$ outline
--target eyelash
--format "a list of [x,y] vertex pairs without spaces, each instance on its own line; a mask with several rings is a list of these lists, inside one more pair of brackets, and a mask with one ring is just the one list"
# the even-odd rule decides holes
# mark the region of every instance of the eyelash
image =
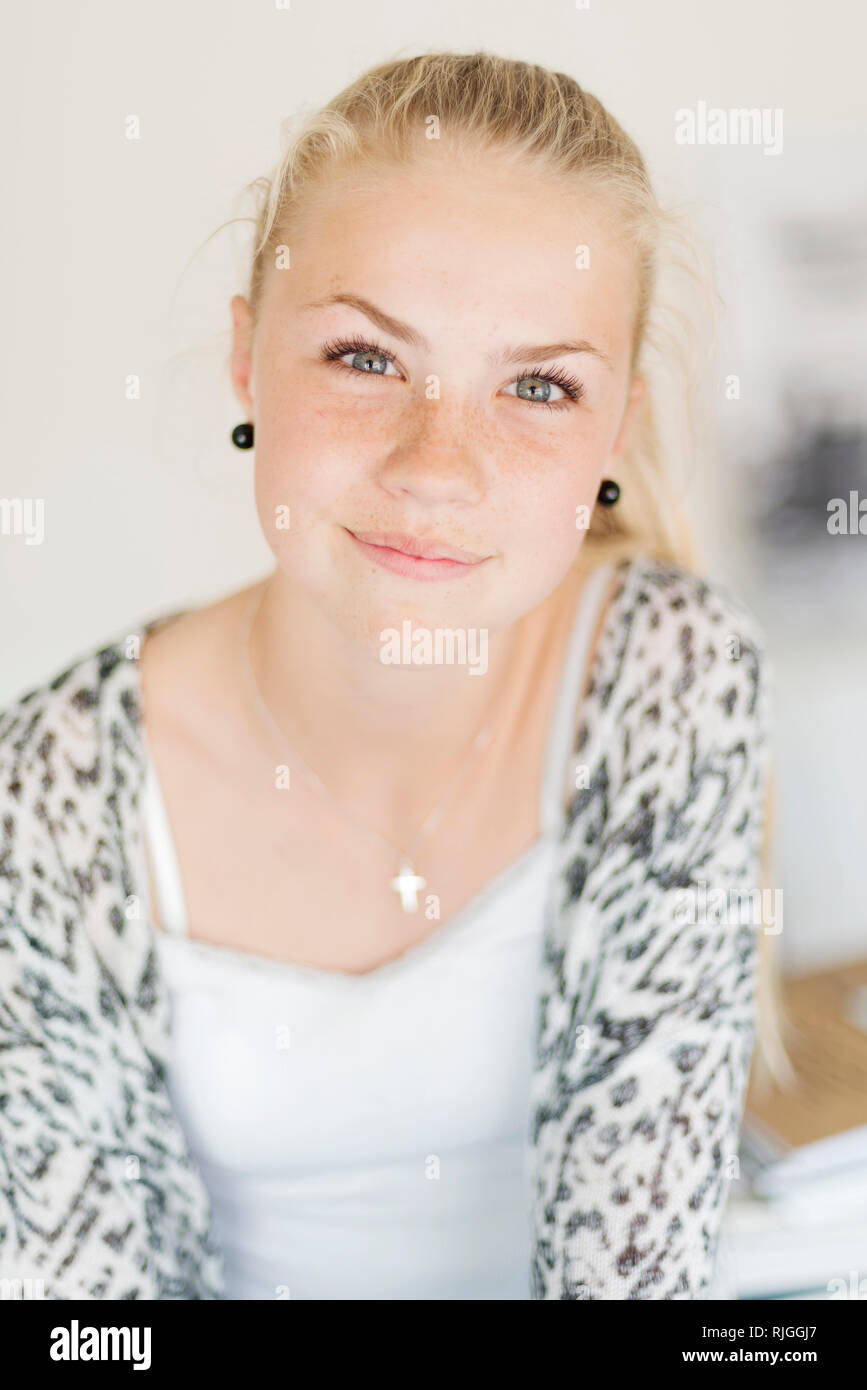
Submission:
[[[530,378],[549,382],[562,388],[567,398],[554,402],[526,402],[537,409],[541,407],[550,410],[559,410],[583,399],[585,388],[580,380],[558,367],[547,371],[541,367],[517,376],[516,381]],[[350,339],[329,340],[322,345],[320,359],[356,375],[365,375],[339,359],[349,353],[369,352],[381,356],[394,365],[395,359],[392,354],[375,343],[362,337],[355,337]]]

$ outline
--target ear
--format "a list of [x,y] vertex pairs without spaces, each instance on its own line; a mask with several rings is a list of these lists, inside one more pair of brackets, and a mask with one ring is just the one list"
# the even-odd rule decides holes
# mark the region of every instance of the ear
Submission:
[[643,377],[635,377],[628,393],[620,426],[609,455],[609,461],[613,460],[619,462],[628,445],[637,412],[648,393],[648,383]]
[[252,369],[252,347],[253,325],[252,313],[248,302],[242,295],[234,295],[230,303],[233,322],[233,338],[230,361],[230,375],[235,394],[245,412],[246,418],[253,423],[254,403],[250,388]]

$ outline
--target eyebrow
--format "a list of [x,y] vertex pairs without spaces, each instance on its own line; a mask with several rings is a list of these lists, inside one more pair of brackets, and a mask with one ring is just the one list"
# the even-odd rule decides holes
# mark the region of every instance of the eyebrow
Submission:
[[[302,313],[341,304],[358,310],[384,332],[412,346],[429,351],[429,344],[424,336],[407,323],[390,315],[363,297],[349,292],[337,292],[299,306]],[[610,370],[614,365],[606,354],[585,339],[578,339],[537,345],[523,344],[506,349],[502,353],[489,356],[490,365],[511,365],[537,360],[545,361],[562,355],[587,354],[595,356]]]

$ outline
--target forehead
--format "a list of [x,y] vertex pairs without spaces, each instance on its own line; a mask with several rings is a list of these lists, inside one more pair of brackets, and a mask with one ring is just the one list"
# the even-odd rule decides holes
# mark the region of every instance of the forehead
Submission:
[[479,320],[501,328],[535,325],[541,331],[580,327],[588,338],[593,330],[605,349],[615,354],[629,345],[636,292],[634,262],[618,240],[615,214],[593,189],[500,152],[451,153],[445,140],[425,142],[438,148],[424,151],[411,163],[345,171],[314,190],[288,234],[293,274],[271,277],[274,291],[290,302],[349,288],[388,307],[396,316],[418,322],[423,331]]

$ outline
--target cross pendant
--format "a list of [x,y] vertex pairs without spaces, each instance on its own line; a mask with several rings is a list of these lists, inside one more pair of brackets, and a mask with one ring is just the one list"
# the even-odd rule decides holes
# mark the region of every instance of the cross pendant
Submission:
[[402,906],[405,912],[416,912],[418,907],[418,891],[426,885],[426,880],[415,874],[413,867],[408,861],[403,863],[399,875],[391,880],[391,886],[400,894]]

